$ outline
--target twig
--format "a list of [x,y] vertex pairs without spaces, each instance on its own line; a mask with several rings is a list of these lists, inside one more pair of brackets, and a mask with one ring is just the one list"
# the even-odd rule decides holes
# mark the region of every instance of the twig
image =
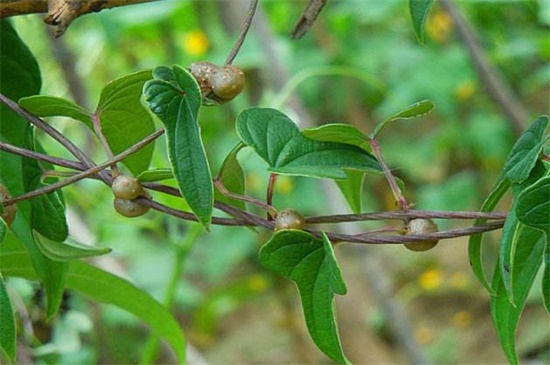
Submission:
[[291,33],[291,37],[295,39],[300,39],[310,28],[327,2],[327,0],[310,0],[300,17]]
[[[438,239],[436,240],[453,238],[472,235],[499,229],[504,225],[504,220],[499,220],[481,225],[449,230],[425,235],[381,235],[375,236],[364,234],[369,232],[363,232],[356,235],[350,235],[338,233],[327,233],[327,235],[332,242],[345,242],[354,243],[377,244],[401,244],[420,241]],[[321,237],[321,234],[317,231],[308,231],[315,236]]]
[[4,206],[8,206],[15,203],[49,193],[56,190],[95,174],[117,162],[136,152],[157,138],[164,133],[164,129],[159,129],[126,150],[103,163],[86,170],[61,181],[48,185],[36,190],[34,190],[20,196],[4,200]]
[[[98,138],[106,154],[108,159],[113,159],[114,156],[111,148],[103,132],[101,121],[98,114],[94,113],[91,117],[93,127],[94,131]],[[113,178],[116,178],[119,174],[119,170],[115,162],[111,167]]]
[[258,0],[250,0],[250,4],[246,19],[242,26],[241,32],[238,38],[228,56],[225,62],[225,65],[230,65],[233,61],[237,55],[241,48],[244,41],[249,30],[258,4]]
[[38,160],[43,161],[56,165],[77,170],[84,170],[84,167],[81,163],[69,160],[51,156],[23,148],[9,144],[0,141],[0,150],[26,157]]
[[401,210],[405,211],[409,209],[409,206],[400,189],[395,178],[387,165],[384,160],[377,141],[375,138],[370,138],[369,142],[374,154],[382,168],[387,181],[391,189],[395,199],[396,199],[396,203]]
[[[266,203],[270,206],[272,206],[273,196],[275,184],[277,179],[278,175],[274,173],[270,173],[266,194]],[[272,220],[276,217],[277,213],[275,210],[275,214],[268,212],[268,219]]]
[[352,222],[372,220],[406,220],[416,218],[445,219],[476,219],[480,218],[501,220],[507,217],[507,212],[480,212],[452,211],[433,211],[409,210],[407,211],[381,212],[377,212],[358,214],[353,214],[333,215],[312,217],[306,218],[306,224],[333,223]]
[[506,83],[495,68],[487,61],[482,47],[479,40],[472,29],[461,14],[460,14],[451,0],[441,0],[441,4],[456,25],[459,37],[461,38],[470,56],[478,74],[482,81],[489,95],[500,108],[510,121],[514,130],[518,135],[522,133],[525,128],[526,122],[529,115],[521,103],[515,96],[508,83]]
[[[4,95],[0,93],[0,101],[35,126],[41,129],[57,141],[82,163],[87,168],[91,168],[97,165],[86,155],[86,154],[61,133],[50,125],[22,108],[15,102]],[[100,176],[106,183],[110,182],[110,175],[107,175],[100,173]]]
[[238,200],[252,204],[269,213],[267,214],[275,215],[277,214],[276,210],[272,206],[254,198],[233,193],[227,189],[219,178],[213,179],[214,184],[222,194],[230,198]]

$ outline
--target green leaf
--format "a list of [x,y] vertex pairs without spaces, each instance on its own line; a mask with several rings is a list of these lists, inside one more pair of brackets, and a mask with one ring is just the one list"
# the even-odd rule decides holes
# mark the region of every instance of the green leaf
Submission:
[[[514,145],[506,160],[502,175],[496,183],[488,197],[483,204],[480,211],[484,212],[488,212],[493,210],[509,188],[512,186],[512,182],[516,183],[520,183],[527,179],[535,166],[541,150],[544,145],[543,135],[548,123],[548,117],[541,116],[521,135]],[[481,250],[483,234],[481,233],[470,236],[469,243],[469,259],[474,273],[485,287],[490,291],[491,290],[483,268]],[[487,219],[477,219],[473,225],[479,225],[485,223]]]
[[520,183],[527,179],[536,162],[545,143],[549,136],[543,137],[548,124],[548,117],[544,116],[540,116],[519,138],[514,145],[506,160],[503,172],[503,177],[515,183]]
[[[114,154],[119,154],[128,148],[149,135],[154,131],[154,123],[151,115],[140,101],[144,83],[152,78],[150,70],[144,70],[115,79],[105,86],[101,93],[100,99],[95,113],[91,113],[82,107],[70,101],[61,98],[49,96],[34,96],[20,99],[19,104],[26,109],[41,117],[56,116],[65,116],[81,121],[95,133],[92,120],[94,116],[99,119],[103,134],[108,142]],[[135,175],[147,169],[151,160],[154,147],[152,143],[122,161],[129,169]]]
[[[185,363],[185,337],[177,322],[167,309],[165,308],[146,292],[138,288],[129,282],[121,278],[83,262],[77,261],[72,261],[66,279],[67,288],[77,291],[93,300],[114,305],[135,315],[150,326],[159,335],[165,338],[172,347],[178,358],[179,363]],[[36,274],[25,251],[13,235],[9,235],[7,241],[0,246],[0,271],[6,276],[13,276],[20,277],[30,280],[37,280]]]
[[[150,69],[121,77],[112,81],[102,90],[100,98],[95,114],[101,121],[102,130],[114,154],[119,154],[128,148],[154,132],[154,123],[151,115],[141,102],[142,89],[145,83],[152,78]],[[135,176],[148,168],[153,154],[154,144],[150,144],[122,161]]]
[[525,305],[525,302],[541,264],[545,243],[539,234],[539,238],[536,242],[528,241],[523,241],[521,245],[517,245],[515,256],[516,264],[513,270],[513,274],[516,279],[512,282],[515,299],[515,306],[510,303],[504,284],[501,277],[500,265],[496,265],[492,283],[492,288],[495,294],[491,296],[490,304],[493,321],[502,347],[506,356],[511,364],[518,364],[518,360],[515,347],[515,335],[521,314]]
[[46,257],[56,261],[68,261],[80,258],[97,256],[109,253],[112,249],[105,247],[95,247],[79,243],[72,240],[68,240],[65,242],[57,242],[40,235],[37,232],[34,236],[37,246]]
[[298,175],[320,178],[345,179],[347,175],[345,170],[351,169],[369,172],[380,172],[381,168],[377,161],[372,155],[360,148],[348,144],[332,142],[322,142],[310,139],[301,134],[296,126],[287,116],[275,109],[263,108],[253,108],[243,111],[237,118],[237,131],[243,142],[254,149],[256,153],[270,165],[269,171],[281,174]]
[[4,239],[7,232],[8,228],[6,223],[2,217],[0,217],[0,243],[2,243]]
[[166,180],[175,178],[171,168],[160,168],[158,169],[146,170],[139,174],[136,178],[141,182],[154,182]]
[[543,233],[519,222],[516,216],[516,209],[518,196],[526,189],[541,178],[547,172],[543,165],[539,161],[532,170],[529,178],[521,184],[512,184],[514,199],[513,203],[504,225],[500,244],[499,261],[502,281],[506,290],[511,303],[515,304],[515,294],[513,290],[514,272],[514,267],[517,263],[518,258],[515,253],[518,245],[523,245],[527,242],[536,242]]
[[430,8],[432,5],[434,0],[409,0],[409,8],[411,16],[416,37],[421,44],[424,40],[424,32],[425,24]]
[[35,96],[24,97],[19,100],[19,105],[25,109],[39,117],[62,116],[69,117],[73,119],[81,121],[93,131],[93,125],[91,119],[91,112],[71,101],[59,97],[40,95],[33,95]]
[[301,132],[306,137],[310,139],[322,142],[338,142],[353,145],[361,148],[367,151],[371,150],[368,137],[363,134],[362,132],[352,125],[340,123],[329,123],[331,124],[326,124],[319,127],[306,129]]
[[[484,235],[483,233],[470,235],[468,247],[469,261],[473,272],[478,279],[489,292],[492,292],[492,290],[484,270],[482,256],[482,243]],[[499,180],[493,188],[480,209],[481,212],[492,212],[498,203],[511,186],[511,183],[507,180]],[[488,220],[484,218],[474,220],[474,226],[481,225]]]
[[[41,81],[39,66],[34,57],[27,47],[18,36],[7,20],[0,20],[0,84],[0,92],[13,100],[18,100],[23,97],[40,93]],[[54,262],[45,257],[36,246],[31,233],[31,203],[27,201],[17,203],[18,212],[15,219],[11,226],[11,230],[23,243],[35,269],[44,284],[47,297],[46,304],[46,313],[49,318],[56,312],[61,301],[64,285],[64,278],[67,267],[65,263]],[[0,103],[0,115],[2,116],[0,124],[0,139],[8,143],[25,148],[32,148],[31,129],[29,123],[4,105]],[[26,192],[26,184],[29,180],[25,177],[24,183],[23,164],[23,159],[19,156],[0,151],[0,159],[1,163],[0,176],[1,183],[6,186],[12,196],[18,196]]]
[[550,176],[547,175],[522,191],[517,198],[517,203],[515,208],[518,220],[524,224],[542,231],[546,234],[546,238],[550,240]]
[[547,235],[547,241],[545,250],[544,255],[544,265],[542,281],[542,290],[543,302],[546,309],[550,315],[550,240]]
[[4,280],[0,273],[0,347],[11,361],[14,361],[16,356],[16,335],[15,318],[10,299],[7,292]]
[[349,170],[346,171],[347,175],[347,179],[343,180],[337,180],[335,181],[340,190],[343,194],[347,201],[351,209],[354,213],[359,214],[361,211],[362,189],[365,175],[366,174],[360,171]]
[[169,156],[173,171],[181,191],[189,206],[202,224],[208,229],[211,220],[213,205],[213,187],[210,169],[200,134],[200,127],[198,123],[198,113],[202,99],[199,87],[193,76],[181,66],[173,66],[173,68],[159,67],[154,70],[154,79],[145,84],[144,91],[147,100],[152,111],[159,116],[166,129]]
[[[1,92],[13,100],[17,100],[22,97],[39,93],[41,86],[41,78],[38,64],[32,53],[19,37],[8,20],[2,19],[0,22],[0,33],[2,41],[0,44],[0,65],[2,78],[0,80]],[[2,118],[6,115],[2,111]],[[2,108],[7,108],[2,105]]]
[[[235,194],[244,195],[245,191],[245,173],[237,158],[238,153],[244,146],[241,142],[226,156],[218,173],[218,178],[226,189]],[[216,188],[215,195],[215,199],[217,200],[244,210],[246,210],[246,205],[244,201],[230,198],[224,195]]]
[[334,308],[334,294],[346,294],[346,286],[335,258],[331,243],[324,234],[322,240],[316,238],[307,232],[295,230],[283,230],[275,233],[272,237],[260,250],[259,259],[263,266],[292,281],[297,285],[301,299],[307,327],[314,342],[328,357],[340,363],[348,363],[342,349],[337,329]]
[[388,124],[391,122],[402,119],[410,119],[418,117],[427,114],[431,112],[435,106],[434,103],[428,100],[424,100],[408,106],[403,110],[393,115],[379,123],[377,125],[369,137],[373,139],[377,137],[386,126]]

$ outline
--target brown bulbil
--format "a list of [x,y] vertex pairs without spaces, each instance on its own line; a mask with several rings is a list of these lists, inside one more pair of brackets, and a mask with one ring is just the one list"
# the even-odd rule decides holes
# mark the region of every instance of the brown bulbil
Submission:
[[288,208],[280,211],[277,215],[275,219],[275,226],[274,230],[276,231],[286,229],[290,229],[303,230],[305,226],[305,220],[303,216],[298,212],[292,209]]
[[[408,222],[405,235],[422,235],[427,234],[434,233],[438,232],[438,228],[435,222],[430,219],[418,218],[417,219],[413,219]],[[429,250],[436,246],[439,240],[426,240],[424,241],[420,241],[405,243],[404,246],[411,251],[420,252]]]

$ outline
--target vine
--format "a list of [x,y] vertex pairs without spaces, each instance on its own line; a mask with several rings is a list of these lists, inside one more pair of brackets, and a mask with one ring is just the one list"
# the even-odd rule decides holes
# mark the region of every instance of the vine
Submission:
[[[59,309],[65,288],[74,288],[97,300],[111,302],[141,316],[167,338],[181,362],[185,362],[184,336],[174,319],[159,303],[127,282],[77,260],[106,254],[111,250],[81,245],[70,241],[60,189],[84,179],[100,180],[115,192],[115,210],[128,217],[138,217],[150,209],[184,220],[198,223],[178,253],[180,260],[185,259],[201,225],[207,232],[211,225],[263,228],[273,233],[259,251],[259,260],[262,265],[295,283],[299,291],[306,324],[314,342],[329,358],[340,363],[349,363],[340,344],[333,304],[335,294],[344,295],[347,291],[333,248],[342,243],[371,244],[401,244],[414,251],[431,250],[440,240],[469,236],[469,254],[473,272],[491,293],[491,307],[498,335],[507,358],[513,364],[518,363],[514,338],[520,315],[538,270],[550,270],[548,210],[550,174],[544,149],[549,137],[546,131],[549,119],[542,115],[522,133],[508,156],[500,178],[479,211],[431,211],[414,209],[403,195],[401,182],[386,163],[378,140],[382,130],[399,120],[412,120],[431,112],[435,105],[427,99],[411,105],[383,120],[367,136],[351,125],[336,123],[300,130],[289,117],[277,109],[256,107],[242,110],[235,122],[239,143],[227,156],[217,176],[213,177],[202,139],[199,118],[199,108],[229,102],[244,89],[244,72],[233,64],[250,29],[258,4],[258,0],[251,0],[241,31],[223,66],[219,67],[207,61],[194,62],[188,68],[159,66],[152,71],[142,71],[116,79],[105,87],[94,113],[68,100],[39,95],[40,74],[34,58],[8,23],[2,21],[3,38],[20,53],[13,59],[35,84],[26,86],[25,95],[12,94],[2,86],[0,101],[10,112],[1,127],[9,132],[0,141],[0,150],[8,154],[13,171],[1,170],[0,231],[0,270],[4,276],[18,276],[43,282],[47,298],[47,313],[51,318]],[[352,176],[384,175],[398,210],[303,217],[294,207],[277,210],[273,203],[276,181],[281,174],[336,181],[347,201],[355,201],[361,190],[352,188]],[[63,116],[82,121],[99,140],[107,160],[98,164],[69,138],[41,118]],[[244,173],[237,156],[246,147],[267,164],[269,175],[264,201],[246,194]],[[500,255],[490,284],[482,266],[481,249],[483,233],[502,229]],[[352,234],[326,229],[326,225],[367,221],[395,221],[399,223]],[[300,38],[317,18],[326,1],[311,0],[293,32],[293,37]],[[171,167],[162,170],[148,169],[153,153],[152,142],[164,134]],[[410,0],[410,9],[417,37],[422,40],[424,24],[433,1]],[[63,147],[74,159],[55,157],[43,152],[36,139],[36,131],[43,132]],[[153,307],[163,323],[125,299],[115,298],[117,294],[110,283]],[[15,360],[15,328],[11,312],[9,336],[0,338],[0,344],[10,359]],[[121,120],[113,111],[128,113],[139,127],[135,134],[104,126],[120,126]],[[454,220],[475,220],[470,226],[439,231],[433,219]],[[185,199],[190,210],[179,209],[161,202],[156,193]],[[493,211],[508,189],[512,190],[513,204],[508,212]],[[149,343],[143,358],[151,361],[156,350],[156,336]],[[545,276],[542,288],[546,309],[550,307],[550,287]],[[177,276],[172,276],[166,307],[172,307]],[[12,307],[3,283],[0,279],[0,304]],[[150,111],[156,115],[164,127],[156,130]],[[167,178],[176,179],[177,188],[160,182]],[[124,164],[134,177],[121,174],[120,164]],[[246,203],[260,209],[264,217],[246,208]],[[132,191],[120,191],[120,184],[132,184]],[[60,174],[54,166],[72,170]],[[215,215],[214,209],[230,217]],[[453,6],[448,0],[443,0],[446,7]]]

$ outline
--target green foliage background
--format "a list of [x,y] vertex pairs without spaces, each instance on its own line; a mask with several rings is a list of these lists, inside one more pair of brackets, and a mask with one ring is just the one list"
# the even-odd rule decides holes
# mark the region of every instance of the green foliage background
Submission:
[[[215,172],[238,141],[234,125],[239,110],[254,106],[286,108],[300,100],[312,120],[293,118],[304,126],[346,121],[368,134],[378,122],[416,101],[430,99],[437,108],[418,123],[395,122],[386,128],[380,141],[386,159],[406,185],[405,195],[421,209],[446,210],[477,210],[501,173],[502,167],[517,135],[487,95],[447,15],[436,4],[426,23],[425,45],[417,44],[405,1],[330,1],[311,32],[300,41],[292,41],[288,35],[301,10],[298,2],[264,1],[257,21],[269,26],[268,36],[253,29],[235,63],[246,71],[249,88],[230,104],[200,110],[200,122],[210,164]],[[265,234],[246,229],[213,226],[207,235],[185,223],[153,212],[138,220],[130,221],[113,213],[111,192],[97,181],[83,181],[64,190],[66,203],[87,225],[97,245],[113,248],[114,269],[121,269],[138,286],[172,309],[192,342],[214,363],[229,358],[233,361],[320,361],[314,346],[300,335],[300,318],[281,324],[285,311],[297,313],[293,291],[258,265],[257,252]],[[236,35],[237,24],[231,24],[230,1],[167,1],[110,10],[78,19],[63,37],[63,43],[74,56],[74,81],[65,82],[60,49],[51,45],[39,16],[17,17],[12,22],[38,59],[42,74],[42,94],[75,99],[75,87],[88,111],[99,103],[100,92],[109,81],[127,74],[164,65],[187,65],[199,59],[222,63]],[[548,6],[543,1],[492,1],[458,1],[459,8],[478,32],[491,63],[497,67],[535,119],[539,114],[549,114],[550,50]],[[151,356],[154,341],[146,343],[142,323],[110,306],[97,306],[76,295],[71,298],[69,312],[77,321],[57,321],[51,339],[62,351],[54,352],[45,345],[40,348],[43,363],[133,363]],[[450,242],[419,258],[399,247],[378,247],[381,262],[387,262],[396,284],[397,299],[408,305],[412,315],[431,304],[419,304],[425,296],[440,304],[448,294],[467,297],[488,308],[488,298],[467,268],[466,241]],[[318,182],[299,177],[284,177],[278,182],[274,204],[278,208],[293,207],[308,215],[328,213],[329,205]],[[441,322],[431,327],[440,329],[435,338],[422,344],[429,358],[436,363],[465,363],[473,361],[467,343],[450,351],[461,330],[483,338],[483,320],[475,320],[466,331]],[[525,331],[520,330],[519,353],[548,360],[548,330],[535,330],[539,312],[528,312]],[[366,180],[362,202],[363,211],[393,209],[392,195],[381,177]],[[247,337],[238,331],[240,319],[250,316],[269,319],[272,330],[257,352],[246,345]],[[267,181],[266,164],[251,154],[240,155],[247,174],[247,192],[262,199]],[[85,127],[71,120],[58,118],[52,122],[100,161],[106,158]],[[427,289],[420,279],[430,270],[438,270],[444,276],[463,271],[469,285],[458,290],[450,282],[440,283],[436,290]],[[358,302],[355,316],[383,339],[385,320],[376,317],[376,306],[366,308]],[[355,262],[344,249],[340,262],[346,282],[361,281]],[[24,302],[33,302],[30,283],[11,279],[7,283],[17,290]],[[167,167],[164,140],[159,140],[153,158],[153,167]],[[288,354],[288,336],[299,339],[310,354]],[[493,264],[497,258],[497,237],[491,237],[485,258]],[[493,363],[505,361],[500,352],[487,352],[484,356]],[[361,351],[351,348],[351,361],[362,362]],[[49,154],[63,155],[57,144],[47,144]],[[162,202],[173,203],[174,198],[158,195]],[[202,37],[208,40],[208,49],[201,50]],[[162,352],[161,361],[171,361],[168,352]],[[540,297],[533,297],[526,304],[540,303]],[[495,334],[490,348],[499,349]],[[70,339],[75,346],[59,347]],[[250,320],[251,331],[259,331]],[[386,346],[375,341],[370,346]],[[422,330],[422,319],[415,324]],[[399,358],[380,358],[398,362]],[[134,350],[145,347],[144,354]]]

